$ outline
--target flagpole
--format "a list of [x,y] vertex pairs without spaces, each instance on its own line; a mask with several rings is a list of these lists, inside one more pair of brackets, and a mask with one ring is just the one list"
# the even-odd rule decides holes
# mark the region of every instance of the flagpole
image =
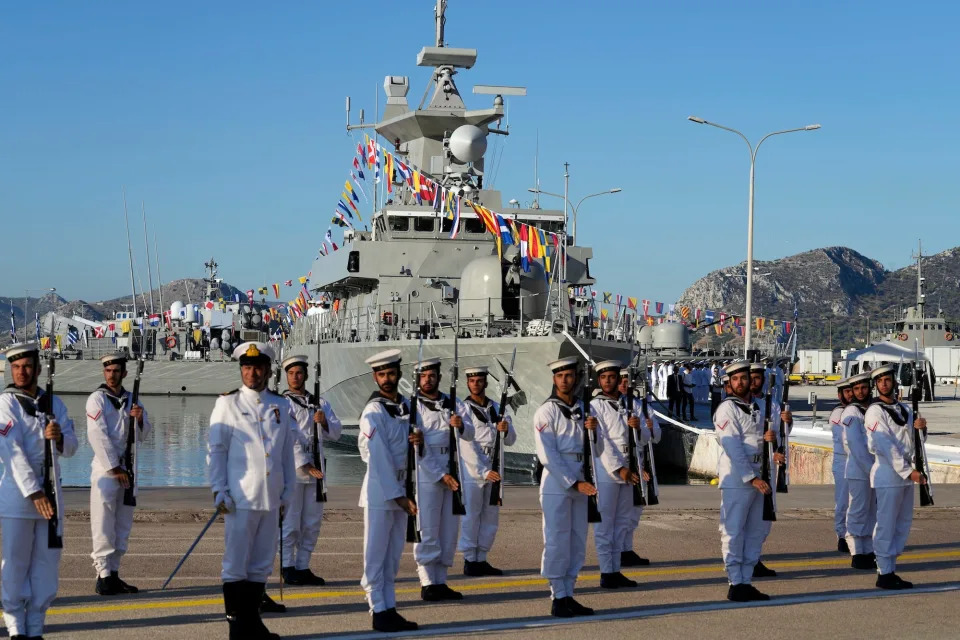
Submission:
[[[126,231],[128,244],[128,252],[130,272],[132,293],[133,314],[134,320],[137,316],[136,295],[136,290],[133,265],[132,248],[130,237],[129,223],[125,193],[125,187],[122,187],[122,194],[126,227]],[[133,331],[131,326],[131,336]]]
[[146,262],[148,270],[148,283],[151,293],[149,306],[151,315],[155,314],[153,295],[152,268],[151,268],[149,247],[145,211],[145,204],[143,200],[141,202],[145,249],[146,255]]

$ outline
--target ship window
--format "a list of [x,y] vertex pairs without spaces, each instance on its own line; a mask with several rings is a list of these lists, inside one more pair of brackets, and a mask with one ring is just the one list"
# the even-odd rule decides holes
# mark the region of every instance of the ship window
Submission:
[[463,231],[469,233],[485,233],[486,229],[483,221],[478,218],[467,218],[464,222]]
[[914,328],[913,324],[909,324],[908,327],[909,330],[913,330]]
[[937,327],[938,330],[942,330],[943,329],[943,325],[942,324],[938,324]]
[[434,219],[425,217],[415,217],[414,220],[414,230],[418,232],[434,232]]
[[391,231],[409,231],[409,217],[403,216],[389,216],[390,223],[390,227]]
[[445,233],[449,233],[453,226],[453,220],[445,217],[441,219],[441,232]]
[[355,273],[359,272],[360,268],[360,252],[356,250],[349,252],[347,264],[347,271],[351,273]]

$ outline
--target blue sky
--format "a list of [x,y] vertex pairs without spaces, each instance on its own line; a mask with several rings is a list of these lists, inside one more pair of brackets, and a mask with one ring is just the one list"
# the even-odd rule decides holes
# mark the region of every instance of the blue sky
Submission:
[[[509,100],[510,135],[496,183],[505,197],[529,201],[538,131],[541,188],[562,192],[563,161],[571,164],[571,199],[617,186],[623,193],[588,200],[580,212],[580,242],[594,246],[593,272],[602,289],[667,302],[705,272],[744,260],[749,160],[746,145],[732,134],[686,121],[691,114],[740,129],[752,140],[774,130],[820,122],[821,131],[780,136],[764,143],[757,160],[755,256],[765,260],[822,246],[846,244],[894,269],[907,263],[919,237],[931,253],[956,246],[956,157],[960,136],[952,121],[958,106],[955,27],[960,9],[951,3],[715,2],[449,2],[447,44],[479,49],[478,65],[456,77],[469,106],[486,108],[490,97],[470,94],[472,84],[526,85],[529,96]],[[205,259],[216,255],[225,281],[245,289],[305,274],[325,232],[356,143],[344,133],[344,96],[371,114],[385,75],[410,75],[410,102],[422,96],[429,71],[414,66],[418,48],[433,43],[431,0],[375,1],[362,4],[323,2],[12,3],[0,24],[0,82],[5,94],[0,120],[0,202],[6,241],[0,252],[0,296],[53,285],[64,297],[94,300],[121,295],[129,288],[121,190],[126,186],[138,263],[144,264],[140,201],[159,237],[162,278],[200,277]]]

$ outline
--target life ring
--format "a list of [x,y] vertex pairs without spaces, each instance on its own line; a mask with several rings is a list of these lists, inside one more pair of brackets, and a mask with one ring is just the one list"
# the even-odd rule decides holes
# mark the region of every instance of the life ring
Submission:
[[906,333],[902,333],[898,335],[898,339],[901,341],[906,341],[908,337]]
[[171,349],[175,347],[177,342],[175,337],[173,336],[169,336],[164,339],[164,342],[167,347],[167,348],[171,348]]
[[952,341],[953,339],[953,335],[951,332],[947,332],[945,335],[945,339],[948,341]]

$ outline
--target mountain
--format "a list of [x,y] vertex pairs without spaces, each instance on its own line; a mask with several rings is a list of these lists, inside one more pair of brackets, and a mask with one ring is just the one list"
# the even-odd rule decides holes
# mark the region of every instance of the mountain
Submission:
[[[799,348],[850,348],[863,346],[869,328],[875,330],[883,322],[896,319],[902,307],[913,305],[916,299],[916,264],[894,271],[887,271],[881,263],[846,247],[827,247],[769,261],[755,261],[753,307],[755,316],[789,320],[793,317],[795,305],[799,312]],[[677,303],[695,308],[742,312],[745,305],[745,262],[710,273],[696,281],[680,297]],[[960,316],[960,246],[923,259],[922,269],[927,282],[928,313],[942,307],[948,318]],[[703,339],[704,345],[718,338]]]

